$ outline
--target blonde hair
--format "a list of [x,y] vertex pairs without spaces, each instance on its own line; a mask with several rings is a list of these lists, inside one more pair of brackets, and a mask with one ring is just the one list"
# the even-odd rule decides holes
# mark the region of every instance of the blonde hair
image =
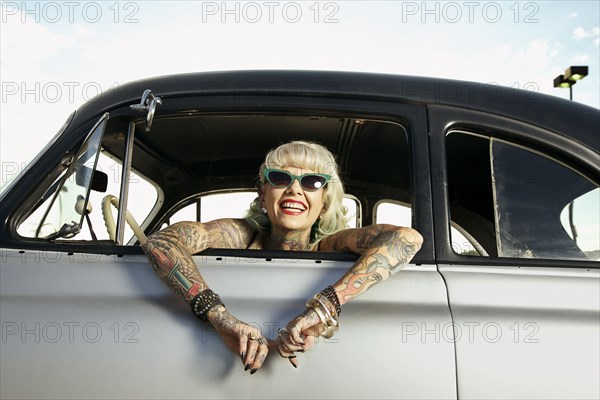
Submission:
[[[323,195],[325,211],[320,219],[312,226],[310,243],[315,243],[335,233],[348,228],[346,215],[347,209],[343,206],[344,190],[343,185],[340,179],[338,166],[332,153],[325,147],[316,143],[304,141],[293,141],[282,145],[268,152],[264,161],[259,169],[259,195],[262,191],[262,186],[264,182],[264,172],[266,168],[278,168],[293,167],[310,170],[319,173],[326,174],[332,177],[323,190]],[[263,234],[271,231],[271,222],[261,209],[260,195],[254,200],[246,214],[245,219],[253,227]]]

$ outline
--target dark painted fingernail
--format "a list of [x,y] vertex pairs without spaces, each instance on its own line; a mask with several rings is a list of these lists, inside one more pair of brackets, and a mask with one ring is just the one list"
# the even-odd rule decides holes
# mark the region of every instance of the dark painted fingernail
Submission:
[[258,369],[254,368],[256,369],[252,369],[250,372],[251,375],[255,373]]
[[245,367],[245,371],[249,370],[251,366],[250,364],[246,364]]
[[300,350],[297,351],[303,353],[306,351],[304,349],[300,349]]
[[246,356],[246,354],[247,353],[243,352],[242,353],[240,356],[242,360],[243,362]]
[[298,356],[294,355],[292,355],[287,358],[289,359],[295,358]]

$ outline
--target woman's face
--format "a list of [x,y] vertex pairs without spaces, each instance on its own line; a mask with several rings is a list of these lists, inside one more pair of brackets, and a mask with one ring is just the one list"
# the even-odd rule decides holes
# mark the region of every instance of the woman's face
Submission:
[[[302,231],[308,231],[309,235],[312,226],[324,211],[324,190],[322,189],[315,191],[307,191],[302,188],[298,180],[294,179],[291,186],[287,188],[276,188],[268,182],[264,184],[263,189],[262,203],[267,210],[267,214],[273,226],[279,227],[285,230]],[[316,172],[312,170],[293,167],[284,167],[279,169],[287,171],[294,175],[299,175]]]

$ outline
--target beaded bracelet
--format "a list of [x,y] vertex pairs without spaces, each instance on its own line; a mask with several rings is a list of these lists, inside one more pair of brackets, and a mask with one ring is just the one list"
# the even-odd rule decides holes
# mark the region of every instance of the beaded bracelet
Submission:
[[191,304],[192,311],[194,315],[203,321],[207,321],[207,315],[209,310],[216,305],[224,305],[220,298],[218,294],[214,293],[211,289],[206,289],[198,294],[192,301]]
[[338,297],[333,286],[329,285],[319,293],[323,294],[335,307],[336,312],[339,316],[341,313],[341,305]]

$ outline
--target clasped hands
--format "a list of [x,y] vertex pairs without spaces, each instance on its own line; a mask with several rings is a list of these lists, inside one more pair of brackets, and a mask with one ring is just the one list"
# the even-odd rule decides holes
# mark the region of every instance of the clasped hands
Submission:
[[246,371],[249,370],[252,375],[262,366],[270,350],[277,350],[280,356],[288,359],[296,369],[298,365],[295,353],[308,351],[314,344],[316,340],[327,328],[320,318],[318,313],[313,308],[308,308],[302,313],[290,321],[285,328],[280,328],[275,340],[265,338],[257,327],[247,324],[231,315],[224,306],[219,306],[208,313],[208,320],[214,327],[221,337],[224,343],[230,350],[239,355]]
[[316,340],[326,329],[325,323],[322,322],[317,312],[311,308],[307,308],[304,312],[289,322],[286,327],[278,329],[278,334],[274,344],[280,356],[288,359],[296,369],[298,365],[296,358],[295,352],[299,352],[303,353],[311,348],[314,344]]

